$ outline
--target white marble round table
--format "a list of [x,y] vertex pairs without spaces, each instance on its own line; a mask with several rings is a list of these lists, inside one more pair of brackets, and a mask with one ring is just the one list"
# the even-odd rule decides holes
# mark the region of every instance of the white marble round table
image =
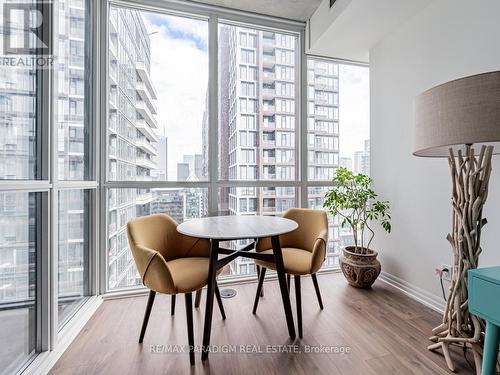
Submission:
[[209,239],[215,239],[223,241],[228,240],[249,239],[253,239],[265,237],[270,237],[283,234],[288,233],[298,228],[298,224],[292,220],[284,218],[271,216],[218,216],[190,220],[178,225],[177,230],[181,233],[193,237]]
[[[221,268],[239,256],[263,260],[270,262],[275,262],[289,335],[293,340],[295,336],[295,330],[287,285],[279,236],[293,231],[298,228],[298,224],[292,220],[280,217],[266,216],[218,216],[189,220],[177,226],[177,231],[185,235],[198,238],[211,239],[211,248],[208,277],[206,305],[203,337],[202,360],[207,359],[209,352],[215,285],[217,270]],[[220,241],[263,238],[264,237],[271,237],[273,255],[250,251],[255,246],[251,245],[241,250],[222,249],[219,245]],[[218,259],[219,254],[226,254],[226,258]]]

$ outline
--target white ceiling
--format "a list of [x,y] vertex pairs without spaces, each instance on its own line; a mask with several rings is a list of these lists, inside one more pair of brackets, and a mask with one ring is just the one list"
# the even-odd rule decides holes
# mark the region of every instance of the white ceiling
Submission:
[[214,5],[256,13],[284,18],[293,20],[306,21],[314,12],[321,2],[321,0],[196,0],[196,2]]
[[407,21],[434,0],[338,0],[333,7],[329,10],[325,0],[310,19],[311,38],[310,53],[343,59],[367,62],[369,61],[369,50],[377,43],[403,22]]

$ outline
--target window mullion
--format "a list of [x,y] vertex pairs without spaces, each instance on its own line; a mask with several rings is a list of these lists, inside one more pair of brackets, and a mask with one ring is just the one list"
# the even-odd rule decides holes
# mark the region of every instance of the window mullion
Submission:
[[98,253],[97,262],[99,266],[98,285],[100,294],[104,294],[107,290],[108,281],[107,262],[107,248],[108,224],[107,217],[108,203],[107,201],[108,189],[105,185],[108,180],[107,169],[108,161],[107,156],[108,134],[108,61],[109,56],[108,41],[108,29],[109,3],[106,1],[95,0],[97,4],[95,8],[99,13],[99,17],[96,23],[99,28],[96,38],[98,45],[99,55],[95,57],[99,59],[97,75],[100,85],[96,84],[96,88],[99,87],[99,110],[100,116],[96,114],[96,118],[98,118],[99,128],[97,131],[102,141],[99,145],[100,156],[98,163],[99,188],[98,193],[98,218],[99,226],[97,232],[99,238],[98,243],[98,249],[102,249]]
[[299,38],[300,48],[300,60],[299,87],[300,85],[299,94],[299,102],[300,108],[299,112],[300,120],[298,125],[300,137],[299,151],[300,179],[301,183],[300,192],[300,207],[306,208],[308,204],[307,191],[308,167],[307,151],[308,153],[307,142],[307,134],[308,130],[307,119],[307,57],[305,53],[305,31],[302,31]]
[[218,188],[216,183],[219,177],[218,134],[218,113],[219,109],[218,96],[218,17],[212,14],[209,19],[209,98],[209,162],[209,177],[210,183],[208,201],[208,216],[216,216],[218,212]]

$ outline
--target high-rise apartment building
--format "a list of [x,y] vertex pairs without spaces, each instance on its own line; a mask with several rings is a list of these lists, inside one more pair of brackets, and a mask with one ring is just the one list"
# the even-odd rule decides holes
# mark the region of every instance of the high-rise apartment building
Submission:
[[[55,54],[53,69],[55,84],[54,90],[57,106],[54,112],[57,136],[57,179],[62,180],[83,180],[89,178],[89,161],[85,156],[90,147],[86,123],[85,71],[88,67],[85,61],[86,38],[85,1],[60,0],[58,4],[56,15],[58,28],[56,33]],[[2,65],[0,69],[0,179],[11,180],[34,180],[41,177],[41,154],[42,145],[39,115],[36,98],[39,92],[42,70],[35,67]],[[2,219],[0,229],[0,304],[16,303],[20,306],[33,304],[36,266],[35,230],[34,232],[38,193],[13,193],[5,192],[0,194],[0,211]],[[67,307],[85,293],[84,271],[88,241],[83,229],[87,218],[83,211],[88,200],[85,190],[77,189],[59,192],[58,198],[58,272],[59,322],[66,318]],[[0,31],[1,38],[6,33],[13,35],[24,30],[24,25],[21,18],[11,18],[9,25]]]
[[353,158],[347,157],[341,157],[340,160],[339,166],[347,169],[351,171],[353,170],[352,159]]
[[[296,129],[297,107],[297,39],[293,35],[222,25],[219,29],[220,66],[219,70],[220,94],[219,138],[220,142],[220,178],[232,180],[295,180],[298,172],[296,162],[297,154]],[[339,162],[338,64],[330,61],[308,59],[308,171],[310,180],[330,180]],[[277,215],[297,205],[297,193],[295,187],[229,187],[220,191],[220,212],[238,215]],[[251,261],[240,259],[232,265],[234,274],[250,272]],[[324,194],[322,189],[317,198],[311,190],[311,199],[323,200]],[[333,241],[328,250],[334,252]]]
[[339,163],[339,68],[338,63],[317,59],[308,59],[307,74],[307,94],[308,106],[307,110],[308,124],[308,178],[311,180],[331,180]]
[[[36,194],[17,192],[0,192],[0,311],[13,312],[9,315],[2,314],[1,318],[22,326],[34,321],[36,290],[36,260],[37,256],[36,239],[36,225],[32,215],[36,213]],[[0,180],[36,179],[40,173],[40,166],[37,162],[39,154],[39,147],[36,94],[39,82],[36,69],[28,67],[11,67],[3,65],[0,68]],[[23,31],[22,19],[11,18],[11,23],[0,28],[0,38]],[[11,350],[16,353],[33,350],[35,342],[32,329],[26,329],[28,339],[24,348],[14,342]],[[2,335],[10,340],[19,332],[2,330]],[[4,341],[3,346],[7,347],[11,342]],[[6,362],[0,358],[0,367]]]
[[158,161],[159,159],[158,168],[158,180],[163,181],[168,180],[168,138],[164,136],[160,136],[158,144]]
[[364,174],[370,176],[370,139],[364,141],[364,147],[363,151],[356,151],[354,154],[354,172]]
[[[223,56],[227,56],[227,60],[221,61],[220,77],[221,89],[221,113],[220,119],[221,149],[227,149],[228,158],[221,160],[221,176],[233,180],[294,180],[296,175],[295,156],[296,145],[295,141],[296,93],[295,83],[296,47],[296,36],[231,26],[221,26],[220,31],[219,47]],[[232,214],[274,214],[282,211],[295,204],[295,188],[247,188],[235,187],[229,188],[228,201],[228,211]]]
[[[158,97],[151,79],[151,61],[150,40],[141,13],[132,9],[111,7],[109,26],[110,31],[109,44],[109,117],[108,122],[110,136],[108,140],[109,158],[108,174],[110,180],[129,181],[133,180],[148,181],[158,178],[158,129],[156,115],[157,111],[155,102]],[[133,218],[151,213],[151,205],[153,194],[150,189],[110,189],[109,206],[109,255],[108,260],[109,288],[138,284],[139,280],[128,245],[126,231],[126,223]]]
[[190,168],[189,163],[185,162],[181,163],[177,163],[177,181],[187,181],[189,177],[190,173]]

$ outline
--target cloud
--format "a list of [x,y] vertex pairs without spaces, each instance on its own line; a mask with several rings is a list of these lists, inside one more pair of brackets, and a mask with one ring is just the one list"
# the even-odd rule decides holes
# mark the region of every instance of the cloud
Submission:
[[206,45],[208,38],[208,22],[156,14],[152,16],[148,13],[143,16],[148,33],[157,32],[150,35],[151,45],[151,79],[159,96],[157,101],[159,134],[165,134],[168,138],[168,180],[176,179],[177,163],[182,161],[183,155],[202,154],[202,121],[205,108],[205,99],[208,82],[208,54],[207,49],[202,47],[202,40]]

